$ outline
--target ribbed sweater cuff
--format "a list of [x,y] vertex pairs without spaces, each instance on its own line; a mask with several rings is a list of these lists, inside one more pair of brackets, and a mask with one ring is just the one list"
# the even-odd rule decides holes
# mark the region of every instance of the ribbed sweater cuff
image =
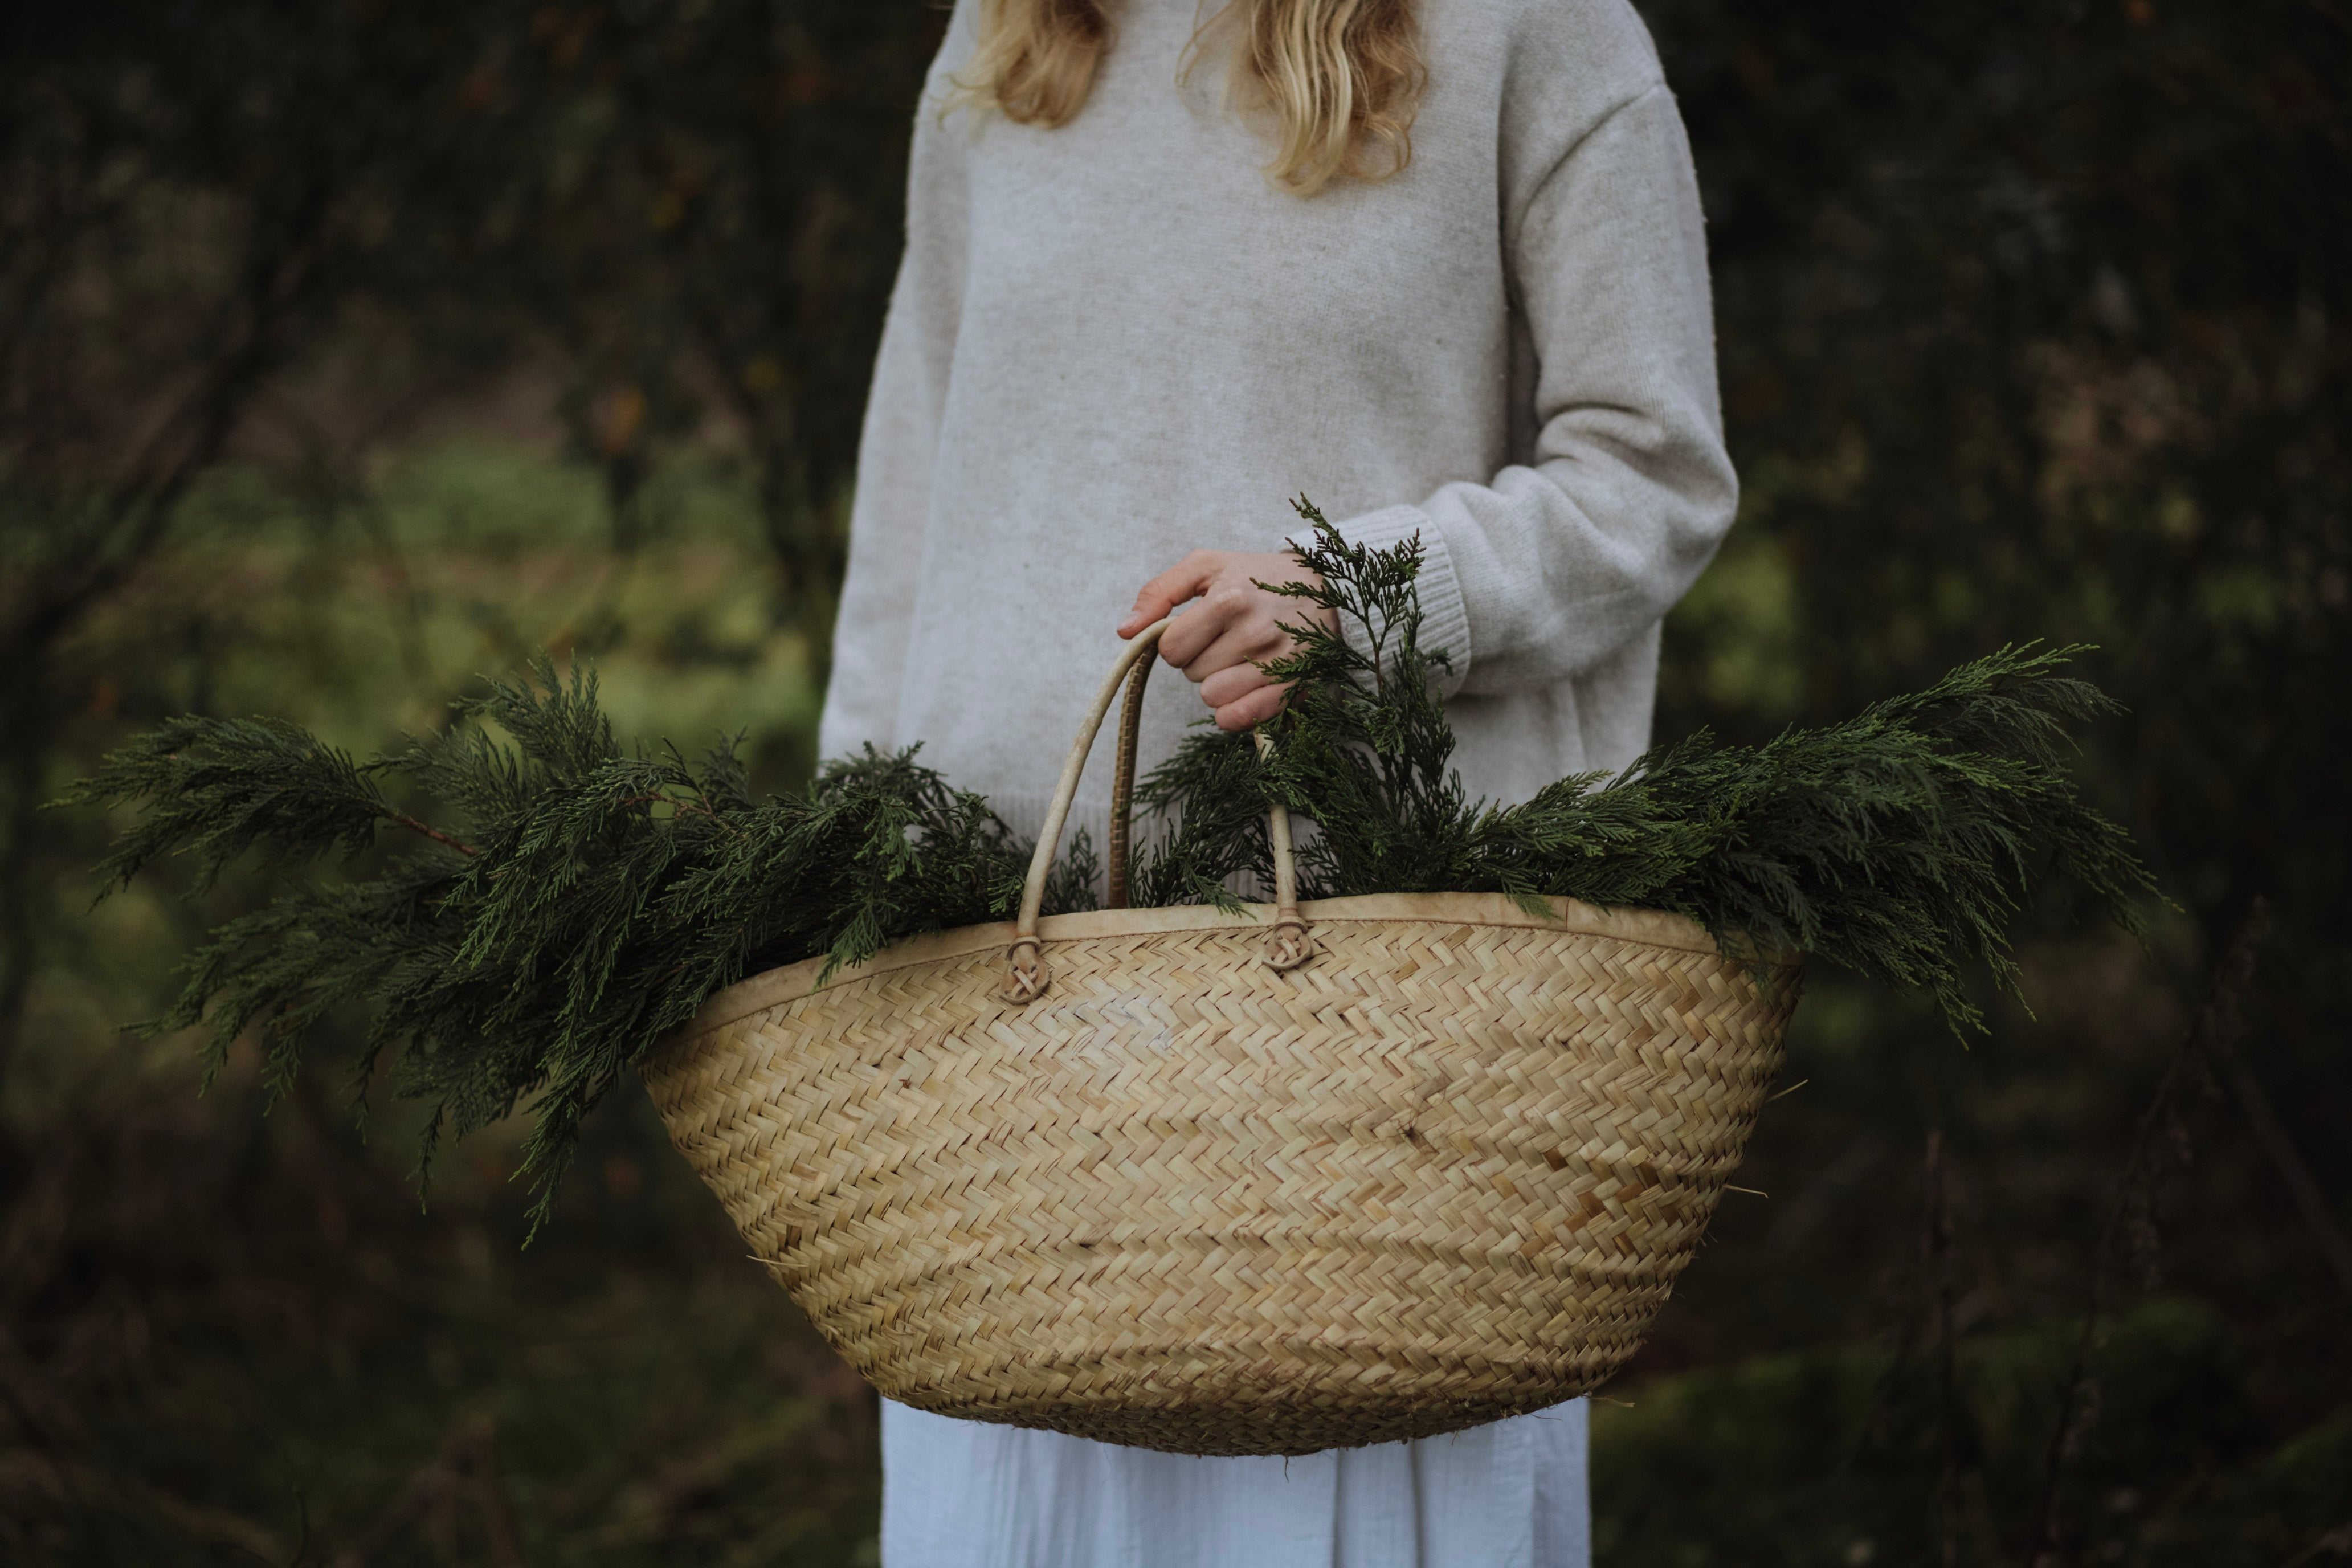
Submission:
[[[1451,696],[1465,679],[1473,656],[1465,603],[1443,533],[1419,507],[1401,504],[1337,523],[1338,532],[1353,545],[1391,548],[1418,533],[1423,549],[1423,563],[1417,585],[1424,618],[1420,639],[1423,650],[1446,653],[1452,668],[1440,678],[1441,696]],[[1364,627],[1350,620],[1342,626],[1346,637],[1368,658],[1371,653]]]

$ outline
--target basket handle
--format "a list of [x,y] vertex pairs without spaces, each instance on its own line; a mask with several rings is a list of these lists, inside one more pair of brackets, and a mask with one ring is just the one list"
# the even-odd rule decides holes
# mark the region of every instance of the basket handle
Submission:
[[[1033,854],[1008,959],[1008,977],[1000,995],[1012,1005],[1023,1005],[1043,994],[1052,981],[1037,932],[1046,879],[1092,745],[1123,681],[1129,686],[1117,746],[1110,837],[1109,908],[1127,907],[1130,809],[1142,696],[1153,660],[1149,657],[1172,621],[1165,617],[1134,637],[1121,652],[1099,689],[1069,752]],[[1286,808],[1277,805],[1269,810],[1269,828],[1276,875],[1276,914],[1263,961],[1276,971],[1296,970],[1315,956],[1316,949],[1297,906],[1295,859]],[[1261,757],[1272,750],[1271,739],[1261,731],[1255,739]]]

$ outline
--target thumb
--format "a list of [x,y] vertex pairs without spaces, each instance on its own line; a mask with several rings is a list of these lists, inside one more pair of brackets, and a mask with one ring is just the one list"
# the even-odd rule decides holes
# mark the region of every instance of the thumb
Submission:
[[1196,552],[1176,566],[1148,582],[1139,593],[1133,608],[1117,630],[1121,638],[1132,637],[1171,613],[1175,607],[1200,595],[1214,574],[1213,563],[1203,559],[1205,552]]

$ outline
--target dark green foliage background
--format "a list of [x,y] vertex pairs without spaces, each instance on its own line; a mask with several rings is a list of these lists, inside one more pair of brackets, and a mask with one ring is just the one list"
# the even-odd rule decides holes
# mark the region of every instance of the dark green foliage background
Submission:
[[[939,14],[910,0],[633,0],[609,5],[139,1],[13,8],[0,26],[0,1555],[13,1562],[872,1562],[871,1407],[782,1307],[636,1103],[595,1117],[564,1212],[529,1255],[497,1146],[415,1215],[397,1127],[355,1142],[332,1074],[309,1073],[267,1122],[249,1054],[199,1103],[192,1044],[121,1042],[106,1026],[162,1005],[167,956],[258,890],[231,878],[191,914],[163,877],[82,919],[107,821],[32,810],[124,734],[177,712],[285,711],[365,752],[537,645],[596,655],[625,730],[696,746],[740,721],[756,783],[804,777],[865,372],[894,262],[905,132]],[[2098,643],[2083,671],[2130,708],[2090,739],[2089,795],[2132,828],[2183,910],[2142,955],[2043,909],[2021,934],[2037,1019],[1991,1006],[1992,1037],[1963,1053],[1925,1010],[1816,972],[1779,1101],[1710,1239],[1595,1432],[1596,1528],[1602,1563],[2024,1563],[2097,1247],[2137,1129],[2209,973],[2257,893],[2273,921],[2242,1003],[2244,1067],[2341,1228],[2352,1215],[2342,762],[2352,479],[2352,20],[2339,0],[2124,0],[1922,6],[1646,3],[1692,133],[1710,221],[1728,427],[1748,494],[1733,542],[1669,626],[1660,738],[1707,724],[1737,741],[1842,717],[2008,640]],[[2090,1360],[2099,1415],[2063,1465],[2049,1562],[2321,1564],[2352,1551],[2352,1301],[2231,1075],[2182,1099],[2186,1164],[2106,1278],[2114,1323]]]

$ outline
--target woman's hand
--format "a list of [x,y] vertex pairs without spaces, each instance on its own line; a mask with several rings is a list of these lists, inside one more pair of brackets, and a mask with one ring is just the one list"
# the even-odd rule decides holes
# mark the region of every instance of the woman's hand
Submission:
[[1316,623],[1337,630],[1336,613],[1304,600],[1285,597],[1256,586],[1256,583],[1321,582],[1289,552],[1265,554],[1198,550],[1141,588],[1131,614],[1118,629],[1120,637],[1132,637],[1188,601],[1201,602],[1173,622],[1160,642],[1159,656],[1185,673],[1214,712],[1217,727],[1229,731],[1247,729],[1276,715],[1286,687],[1270,683],[1255,666],[1294,652],[1297,641],[1277,623]]

